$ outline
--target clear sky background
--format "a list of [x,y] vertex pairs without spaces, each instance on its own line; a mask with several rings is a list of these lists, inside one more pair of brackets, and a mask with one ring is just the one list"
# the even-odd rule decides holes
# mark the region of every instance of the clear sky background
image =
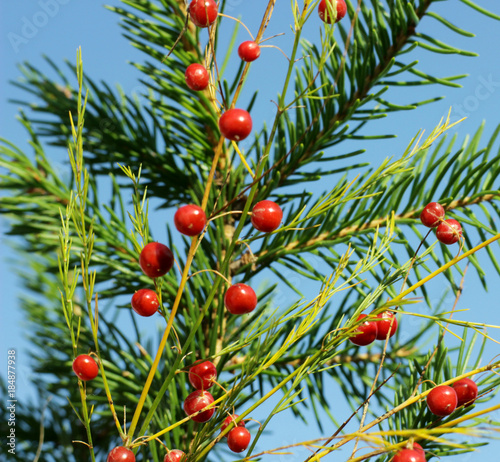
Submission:
[[[21,148],[29,150],[27,134],[15,119],[18,109],[17,105],[6,101],[31,97],[8,83],[21,75],[16,65],[26,61],[53,76],[42,56],[46,55],[59,65],[66,59],[74,64],[77,47],[82,46],[85,73],[95,80],[102,80],[112,85],[119,82],[126,94],[139,93],[144,89],[138,81],[140,74],[127,61],[141,61],[144,57],[122,37],[117,17],[97,2],[83,2],[75,0],[1,2],[0,69],[0,135]],[[400,156],[409,141],[419,129],[431,130],[450,108],[455,120],[467,115],[467,120],[454,129],[461,141],[468,133],[475,132],[483,120],[487,121],[482,146],[486,144],[489,136],[500,122],[500,23],[471,10],[457,0],[437,2],[432,9],[459,26],[477,35],[471,39],[452,34],[435,20],[428,18],[423,19],[421,31],[429,32],[444,41],[479,54],[476,58],[448,55],[437,55],[421,50],[414,55],[421,61],[420,69],[439,76],[468,73],[469,77],[462,81],[463,89],[433,86],[390,90],[398,96],[389,100],[407,104],[428,97],[445,96],[444,100],[412,111],[402,112],[385,120],[371,122],[365,134],[396,133],[398,138],[384,141],[354,142],[345,151],[351,151],[363,146],[367,151],[366,156],[375,162],[389,156]],[[0,329],[1,359],[1,376],[5,377],[5,358],[7,348],[16,348],[18,352],[18,392],[27,398],[30,394],[29,344],[22,339],[26,328],[17,301],[22,289],[10,263],[15,257],[4,235],[9,226],[0,216],[0,288],[2,296]],[[265,49],[261,57],[251,68],[249,89],[258,87],[260,92],[253,119],[255,124],[275,111],[271,101],[281,87],[281,80],[274,85],[275,69],[284,65],[284,59],[276,49]],[[465,315],[477,321],[499,324],[498,303],[500,293],[498,276],[493,272],[488,278],[490,292],[484,293],[473,275],[466,280],[459,308],[471,310]],[[286,36],[277,38],[272,43],[286,49],[291,39],[289,8],[290,1],[279,1],[267,35],[284,32]],[[248,1],[234,0],[232,15],[241,16],[252,31],[256,31],[266,2],[262,0]],[[307,432],[300,425],[298,430],[262,438],[259,447],[274,447],[319,435],[314,425]],[[447,458],[450,462],[497,460],[500,443],[495,443],[477,453]],[[477,4],[500,15],[500,2],[492,0],[478,0]],[[313,15],[308,33],[314,41],[319,35],[319,23],[311,24],[318,19]],[[489,361],[498,353],[498,346],[492,343],[486,351],[485,360]],[[282,422],[278,419],[274,428],[281,429],[288,424],[284,416]],[[500,332],[492,332],[495,338],[500,340]],[[328,460],[342,460],[338,454]],[[285,460],[301,460],[287,456]],[[242,30],[241,39],[247,39]]]

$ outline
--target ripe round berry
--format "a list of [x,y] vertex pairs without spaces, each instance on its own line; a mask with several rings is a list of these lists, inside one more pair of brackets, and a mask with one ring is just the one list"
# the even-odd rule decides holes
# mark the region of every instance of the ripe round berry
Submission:
[[421,445],[419,443],[415,442],[413,442],[413,450],[420,454],[422,457],[424,462],[425,462],[425,452]]
[[192,0],[190,4],[189,9],[190,15],[193,22],[196,26],[201,28],[205,28],[209,26],[214,23],[217,18],[218,14],[218,8],[216,2],[213,0]]
[[[225,430],[229,425],[234,426],[234,420],[238,418],[238,414],[234,414],[226,417],[221,428],[221,432]],[[245,425],[244,421],[241,421],[236,424],[237,427],[245,427]],[[227,437],[227,434],[224,436]]]
[[121,446],[113,448],[107,457],[106,462],[135,462],[136,459],[134,453],[129,449]]
[[88,355],[83,354],[76,357],[73,362],[72,367],[75,374],[83,381],[89,381],[94,379],[98,375],[99,369],[97,364],[93,358]]
[[425,457],[425,456],[420,453],[420,452],[416,450],[407,449],[403,449],[397,453],[392,460],[392,462],[426,462]]
[[427,404],[429,409],[434,415],[441,416],[448,416],[456,409],[458,401],[457,394],[453,388],[449,386],[440,385],[433,388],[427,396]]
[[[377,338],[378,326],[377,328],[378,321],[366,321],[360,325],[355,329],[361,332],[349,338],[350,341],[356,345],[361,346],[365,346],[373,342]],[[366,314],[362,314],[358,316],[357,320],[360,320],[368,316]]]
[[238,49],[238,54],[240,58],[244,61],[249,62],[255,61],[259,57],[261,52],[260,47],[255,41],[246,41],[241,43]]
[[377,334],[376,339],[385,341],[389,332],[389,338],[393,336],[397,329],[398,323],[394,313],[390,311],[387,311],[380,313],[376,316],[382,320],[376,321],[377,327]]
[[164,462],[180,462],[185,454],[183,451],[176,449],[170,451],[166,454],[164,458]]
[[282,211],[279,205],[272,201],[266,200],[256,203],[252,210],[251,221],[253,226],[259,231],[268,233],[275,230],[280,226],[283,215]]
[[213,385],[216,380],[217,376],[217,371],[215,365],[210,361],[206,361],[196,364],[189,369],[189,373],[188,377],[191,384],[195,389],[200,390],[204,390],[209,389]]
[[[184,403],[183,407],[186,414],[190,415],[194,414],[204,408],[210,404],[214,402],[214,398],[210,393],[206,391],[197,390],[189,394]],[[193,421],[200,423],[206,422],[211,419],[211,418],[215,412],[215,408],[213,407],[192,417]]]
[[224,302],[225,306],[231,314],[239,315],[249,313],[253,311],[257,304],[257,297],[254,291],[249,285],[238,283],[231,286],[226,292],[224,298]]
[[209,74],[206,68],[202,65],[197,63],[193,63],[186,68],[185,75],[185,80],[186,84],[191,90],[198,91],[204,90],[208,86],[209,82]]
[[174,215],[174,223],[177,230],[181,233],[188,236],[195,236],[200,234],[205,227],[207,220],[206,215],[202,208],[193,204],[181,206]]
[[152,290],[148,289],[139,289],[132,297],[131,304],[134,311],[138,314],[142,316],[147,317],[154,315],[158,311],[159,305],[159,301],[156,292]]
[[235,108],[226,111],[219,119],[219,128],[222,135],[226,138],[232,141],[239,141],[243,140],[251,133],[252,127],[252,120],[250,115],[246,110]]
[[227,439],[227,443],[230,450],[236,453],[242,452],[247,449],[251,439],[251,434],[246,428],[242,427],[236,427],[231,430],[228,434]]
[[440,204],[435,202],[430,202],[432,203],[427,204],[423,210],[420,215],[420,219],[423,225],[430,228],[433,228],[439,225],[439,223],[443,221],[445,214],[445,210]]
[[478,388],[475,382],[468,378],[457,380],[452,386],[455,391],[457,395],[458,402],[457,406],[467,405],[468,406],[472,405],[476,399],[478,394]]
[[152,278],[160,277],[166,274],[172,267],[174,262],[174,258],[173,254],[169,248],[163,244],[156,242],[151,242],[145,246],[142,250],[139,258],[139,262],[142,270],[146,275]]
[[[321,0],[318,8],[318,12],[320,19],[326,23],[330,24],[334,22],[339,22],[345,15],[347,11],[345,0]],[[330,8],[333,12],[333,16],[330,16]],[[331,6],[329,7],[327,5],[328,2]]]
[[444,244],[449,245],[453,244],[459,241],[462,236],[462,230],[461,226],[459,222],[453,219],[447,219],[439,224],[436,231],[436,236],[439,241]]

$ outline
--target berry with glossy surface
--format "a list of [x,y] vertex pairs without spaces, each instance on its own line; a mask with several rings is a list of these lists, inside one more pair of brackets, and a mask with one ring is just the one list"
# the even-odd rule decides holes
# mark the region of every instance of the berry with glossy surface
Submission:
[[224,298],[224,302],[225,306],[231,314],[239,315],[249,313],[253,311],[257,304],[257,297],[253,289],[247,285],[242,283],[238,283],[231,286],[226,292]]
[[445,214],[445,210],[440,204],[435,202],[430,202],[432,203],[427,204],[423,210],[420,215],[420,219],[423,225],[430,228],[433,228],[439,225],[439,223],[443,221]]
[[192,0],[189,7],[190,16],[193,22],[197,27],[204,28],[208,27],[216,21],[218,14],[218,8],[216,2],[213,0]]
[[[345,0],[321,0],[318,8],[318,12],[320,19],[326,23],[330,24],[334,22],[338,22],[346,15],[347,9],[346,5]],[[334,15],[330,15],[330,7],[333,14]],[[330,5],[328,7],[327,3]]]
[[72,367],[75,374],[83,381],[89,381],[94,379],[98,375],[99,369],[97,364],[93,358],[88,355],[83,354],[76,357],[73,362]]
[[439,224],[436,230],[436,236],[439,241],[444,244],[449,245],[453,244],[459,241],[462,236],[462,229],[460,224],[457,220],[453,219],[447,219]]
[[[373,342],[377,338],[378,326],[377,328],[378,321],[365,321],[365,322],[356,327],[356,329],[359,333],[349,338],[350,341],[356,345],[361,346],[365,346]],[[358,321],[368,316],[365,314],[360,314],[357,319]]]
[[[233,414],[226,417],[221,428],[221,432],[223,431],[230,425],[234,426],[234,420],[238,418],[239,417],[237,414]],[[245,427],[245,425],[244,421],[241,421],[236,424],[237,427]],[[227,437],[227,434],[224,436]]]
[[240,44],[238,50],[238,54],[241,59],[246,62],[250,62],[254,61],[259,58],[261,52],[260,47],[255,41],[245,41]]
[[164,462],[178,462],[182,461],[185,454],[183,451],[176,449],[170,451],[166,454],[164,458]]
[[421,445],[418,443],[417,442],[413,442],[413,450],[417,452],[422,455],[423,461],[425,461],[425,452]]
[[121,446],[113,448],[107,457],[106,462],[135,462],[136,459],[134,453],[129,449]]
[[202,208],[193,204],[181,206],[174,215],[174,223],[177,230],[181,233],[188,236],[195,236],[200,234],[205,227],[207,220],[206,215]]
[[251,434],[246,428],[242,427],[236,427],[229,431],[227,438],[227,443],[230,450],[236,453],[240,453],[247,449],[251,439]]
[[393,336],[397,330],[398,324],[397,320],[394,313],[390,311],[385,311],[377,315],[377,318],[381,319],[380,321],[376,321],[377,327],[377,333],[376,340],[386,340],[388,332],[389,334],[389,338]]
[[426,462],[425,457],[419,451],[415,450],[407,449],[403,449],[396,454],[392,460],[392,462]]
[[457,394],[453,388],[449,386],[441,385],[433,388],[427,396],[427,405],[429,409],[434,415],[441,416],[448,416],[456,409],[458,402]]
[[268,200],[264,200],[256,203],[252,210],[251,220],[253,227],[259,231],[268,233],[275,230],[280,226],[283,215],[283,213],[279,205],[272,201]]
[[452,386],[455,391],[457,395],[458,402],[457,406],[468,405],[472,405],[476,399],[478,395],[478,388],[475,382],[468,378],[457,380]]
[[191,384],[194,388],[198,390],[209,389],[213,385],[216,380],[217,376],[217,371],[215,365],[210,361],[206,361],[196,364],[189,369],[188,377]]
[[209,74],[206,68],[202,65],[197,63],[193,63],[186,68],[185,75],[185,80],[186,84],[191,90],[196,91],[201,91],[207,88],[209,84]]
[[[187,415],[192,415],[214,402],[214,398],[210,393],[206,391],[197,390],[189,395],[184,402],[183,408]],[[211,419],[211,418],[215,412],[215,408],[213,407],[191,417],[193,421],[200,423],[206,422]]]
[[152,278],[160,277],[166,274],[172,267],[174,262],[174,258],[173,254],[169,248],[163,244],[156,242],[151,242],[145,246],[142,250],[139,258],[139,262],[142,270],[146,275]]
[[152,290],[148,289],[139,289],[132,297],[131,304],[134,311],[138,314],[142,316],[147,317],[154,315],[158,311],[159,305],[159,301],[156,292]]
[[219,119],[219,128],[222,135],[226,138],[232,141],[239,141],[243,140],[251,133],[252,127],[252,120],[250,115],[246,110],[235,108],[226,111]]

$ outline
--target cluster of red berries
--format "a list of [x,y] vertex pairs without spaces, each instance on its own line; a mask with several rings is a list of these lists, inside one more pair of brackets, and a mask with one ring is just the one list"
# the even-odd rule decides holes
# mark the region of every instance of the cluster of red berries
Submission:
[[189,371],[188,377],[191,384],[196,390],[188,395],[184,403],[183,408],[187,415],[192,416],[192,420],[199,423],[204,423],[211,419],[216,409],[213,407],[202,412],[198,412],[215,401],[213,397],[207,390],[212,387],[215,382],[217,377],[217,373],[215,365],[210,360],[195,364],[191,367]]
[[[251,116],[245,109],[233,108],[224,112],[219,119],[219,128],[222,135],[229,140],[234,141],[242,141],[250,134],[253,126]],[[189,10],[191,19],[196,26],[203,28],[209,27],[216,21],[218,14],[218,8],[215,0],[194,0],[190,3]],[[192,63],[186,68],[185,75],[185,80],[187,87],[194,91],[203,91],[208,87],[210,79],[209,73],[204,65],[197,63]],[[347,7],[344,0],[322,0],[319,5],[318,9],[318,13],[321,19],[327,23],[338,22],[344,17],[347,11]],[[246,62],[252,62],[259,58],[261,53],[261,49],[258,43],[252,40],[242,42],[238,48],[238,54],[241,59]]]
[[[472,405],[478,396],[478,388],[475,382],[469,378],[464,378],[455,382],[452,386],[444,386],[442,385],[434,387],[427,396],[427,405],[429,409],[434,415],[442,417],[450,415],[457,407]],[[424,449],[417,443],[413,443],[413,448],[405,448],[398,452],[393,458],[393,462],[426,462]]]
[[[224,112],[219,120],[219,128],[222,135],[226,138],[232,141],[242,141],[250,134],[253,126],[250,114],[245,109],[232,108]],[[189,5],[190,16],[194,24],[199,27],[207,27],[214,23],[218,15],[218,7],[214,0],[193,0]],[[185,81],[187,86],[194,91],[200,91],[204,90],[208,87],[210,79],[209,73],[204,65],[197,63],[193,63],[186,68],[185,75]],[[238,53],[242,60],[249,62],[256,60],[260,55],[260,47],[255,41],[245,41],[238,47]]]
[[[204,423],[211,419],[215,412],[215,407],[202,411],[207,406],[214,402],[213,396],[207,390],[215,383],[217,376],[216,366],[210,361],[203,361],[192,366],[189,370],[188,378],[190,383],[197,390],[188,395],[184,403],[183,408],[187,415],[191,416],[192,420],[199,423]],[[227,435],[227,443],[231,451],[239,453],[245,450],[248,446],[250,442],[251,436],[242,420],[235,428],[231,429]],[[222,431],[232,424],[238,415],[230,415],[225,420],[221,428]],[[164,462],[168,462],[166,458]]]
[[[350,337],[349,340],[356,345],[361,346],[365,346],[371,343],[375,340],[386,340],[387,336],[392,337],[396,332],[398,325],[397,320],[393,312],[389,311],[381,312],[376,316],[377,320],[365,321],[355,329],[360,332]],[[358,321],[367,317],[369,317],[365,314],[360,314],[357,319]]]
[[452,386],[448,386],[442,385],[434,387],[427,396],[427,405],[429,409],[434,415],[442,417],[450,415],[457,407],[464,406],[469,406],[473,404],[478,395],[478,388],[475,382],[468,378],[464,378],[453,383]]
[[[216,410],[213,408],[200,412],[204,408],[214,402],[213,396],[207,391],[216,380],[217,372],[214,364],[208,360],[193,365],[189,371],[189,381],[196,390],[187,397],[183,406],[185,412],[196,422],[202,423],[210,420]],[[139,260],[142,271],[151,278],[157,278],[163,276],[172,268],[174,261],[173,253],[166,245],[156,242],[148,243],[142,250]],[[224,112],[219,119],[219,128],[222,135],[230,141],[243,141],[252,131],[252,120],[250,114],[243,109],[233,108]],[[205,228],[207,221],[206,213],[198,205],[190,204],[179,208],[174,217],[174,224],[180,233],[192,237],[199,235]],[[233,314],[242,314],[252,312],[257,304],[257,297],[252,288],[245,284],[234,284],[225,292],[224,303],[229,312]],[[251,221],[256,230],[267,233],[274,231],[279,227],[283,216],[281,208],[272,201],[265,200],[256,204],[252,210]],[[228,447],[235,453],[243,452],[250,444],[251,436],[243,421],[234,424],[237,414],[227,416],[221,428],[221,432],[231,425],[235,426],[226,434]],[[189,16],[197,27],[204,28],[211,26],[218,18],[218,8],[215,0],[192,0],[189,6]],[[140,316],[151,316],[158,311],[160,304],[156,293],[149,289],[140,289],[132,296],[132,307]],[[186,68],[185,75],[186,85],[193,91],[204,91],[209,85],[210,77],[206,67],[198,63],[193,63]],[[325,0],[321,0],[318,11],[322,20],[328,23],[337,22],[345,16],[346,12],[345,0],[327,0],[332,5],[328,8]],[[92,380],[98,375],[98,365],[89,355],[80,355],[74,361],[73,370],[82,381]],[[238,55],[244,62],[252,62],[259,58],[261,52],[259,44],[254,41],[245,41],[238,47]],[[114,448],[108,455],[107,462],[135,462],[135,456],[131,450],[122,446]],[[165,455],[164,462],[180,462],[185,455],[183,451],[174,448]],[[330,10],[337,13],[332,19],[329,14]]]
[[[135,462],[136,460],[134,453],[129,448],[122,446],[118,446],[113,449],[108,455],[106,462]],[[163,462],[180,462],[185,460],[185,454],[183,451],[176,449],[172,450],[169,450],[165,456]]]
[[420,215],[420,219],[423,225],[430,228],[436,228],[436,236],[439,241],[444,244],[449,245],[453,244],[459,241],[462,236],[462,229],[460,223],[454,219],[450,219],[444,220],[445,212],[444,208],[438,203],[432,202],[427,204]]
[[[475,382],[469,378],[465,378],[457,381],[450,386],[446,386],[442,385],[434,387],[427,396],[427,405],[432,414],[441,417],[448,416],[458,407],[472,405],[478,396],[478,388]],[[425,453],[420,444],[414,442],[412,448],[406,448],[399,451],[392,460],[394,462],[426,462]]]
[[227,416],[223,423],[221,428],[221,432],[225,430],[230,425],[234,427],[225,435],[229,449],[233,452],[237,453],[241,453],[247,449],[249,445],[251,440],[251,436],[250,432],[246,429],[244,421],[241,421],[236,424],[235,421],[238,417],[237,413]]

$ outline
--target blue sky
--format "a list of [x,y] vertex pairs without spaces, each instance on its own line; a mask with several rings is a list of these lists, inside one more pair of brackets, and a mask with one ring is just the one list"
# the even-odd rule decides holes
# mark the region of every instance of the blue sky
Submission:
[[[26,133],[15,119],[18,107],[6,101],[10,99],[23,99],[28,97],[7,82],[21,76],[16,64],[26,61],[52,75],[42,56],[47,54],[55,63],[60,64],[66,59],[74,64],[77,47],[82,46],[85,72],[95,80],[103,80],[111,84],[119,83],[127,94],[140,92],[142,87],[138,81],[139,73],[126,62],[143,59],[141,53],[129,46],[117,24],[118,17],[95,2],[79,2],[75,0],[41,0],[30,2],[3,2],[1,11],[2,33],[0,49],[2,66],[0,76],[0,135],[24,149],[28,149]],[[498,52],[500,40],[500,23],[471,10],[457,0],[449,0],[436,3],[435,10],[457,25],[476,34],[476,38],[466,38],[452,34],[435,20],[425,17],[421,30],[436,32],[439,39],[479,54],[476,58],[448,55],[436,55],[422,50],[416,53],[421,62],[421,69],[441,76],[468,73],[469,77],[461,82],[463,89],[454,89],[434,86],[412,90],[398,90],[393,101],[407,104],[423,97],[445,96],[444,100],[413,111],[401,112],[396,116],[372,123],[366,133],[397,133],[398,139],[362,143],[372,160],[401,154],[409,141],[419,129],[431,130],[450,108],[454,120],[467,115],[467,120],[454,129],[460,140],[477,129],[482,121],[487,120],[484,141],[500,122],[500,62]],[[29,346],[22,339],[24,327],[21,314],[16,304],[21,288],[9,262],[15,255],[9,250],[4,235],[9,226],[0,217],[1,248],[0,269],[0,287],[3,296],[0,340],[3,352],[8,348],[18,348],[19,383],[20,393],[29,394],[28,378],[30,374],[27,352]],[[260,89],[259,102],[262,119],[275,107],[271,101],[280,87],[272,85],[275,67],[284,59],[276,49],[265,49],[251,70],[252,85]],[[466,283],[461,305],[462,309],[474,308],[474,320],[486,320],[493,324],[500,324],[495,302],[500,298],[498,276],[491,276],[488,280],[491,288],[488,294],[475,290],[477,282],[472,276]],[[279,2],[267,36],[282,32],[286,33],[285,37],[277,37],[272,43],[285,49],[290,42],[289,15],[280,13],[279,8],[289,8],[290,2]],[[263,14],[254,2],[233,1],[233,15],[241,15],[250,29],[254,32]],[[481,449],[480,453],[449,458],[450,462],[493,460],[500,445],[496,444],[487,449]],[[477,0],[478,4],[500,15],[500,3],[486,0]],[[493,343],[484,357],[488,361],[497,354]],[[302,430],[299,435],[291,434],[287,437],[291,443],[304,435]],[[307,33],[318,34],[318,26],[311,26]],[[277,445],[270,441],[273,447],[283,443],[285,437],[280,437]],[[5,356],[2,352],[1,364],[3,376]],[[247,39],[242,31],[240,39]],[[359,148],[353,143],[353,150]]]

